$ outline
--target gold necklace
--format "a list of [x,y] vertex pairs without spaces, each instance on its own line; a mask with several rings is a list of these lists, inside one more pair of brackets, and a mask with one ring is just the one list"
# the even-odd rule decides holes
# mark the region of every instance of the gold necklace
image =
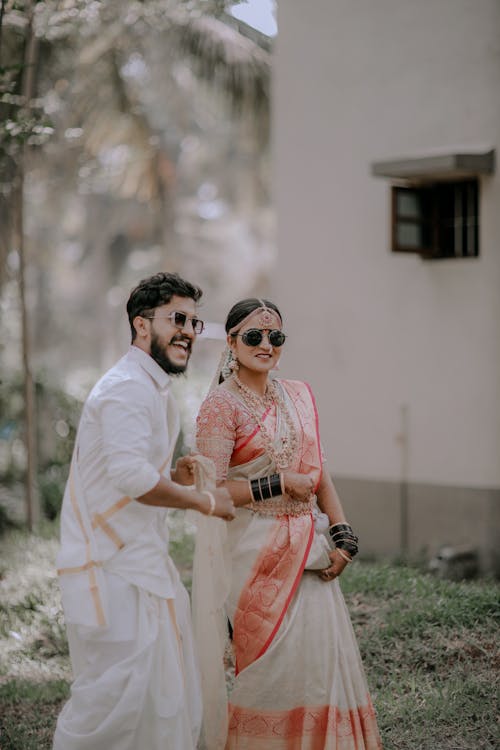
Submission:
[[[233,374],[233,380],[238,388],[247,408],[257,423],[267,453],[274,461],[277,470],[281,471],[289,467],[296,453],[298,442],[297,434],[294,423],[284,400],[278,390],[277,384],[273,381],[267,384],[264,396],[260,397],[240,380],[237,374]],[[286,434],[281,440],[281,448],[277,449],[273,439],[263,422],[261,415],[266,408],[276,405],[276,414],[278,418],[278,408],[287,426]]]

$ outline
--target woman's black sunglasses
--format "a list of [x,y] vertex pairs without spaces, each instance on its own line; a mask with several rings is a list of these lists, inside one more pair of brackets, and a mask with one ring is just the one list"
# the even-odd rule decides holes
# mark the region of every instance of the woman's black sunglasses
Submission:
[[285,343],[286,335],[281,331],[277,329],[270,330],[268,329],[258,329],[250,329],[241,334],[233,334],[236,336],[240,336],[244,344],[250,347],[255,347],[260,345],[263,339],[265,333],[267,333],[269,343],[274,347],[280,347]]

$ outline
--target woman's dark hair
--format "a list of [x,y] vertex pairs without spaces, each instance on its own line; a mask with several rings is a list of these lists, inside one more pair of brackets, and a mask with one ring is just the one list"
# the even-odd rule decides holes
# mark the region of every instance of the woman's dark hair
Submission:
[[262,308],[262,303],[264,302],[266,306],[276,312],[280,319],[282,319],[281,313],[275,304],[265,299],[251,298],[247,298],[236,303],[230,310],[226,320],[225,327],[226,333],[227,333],[255,310]]
[[198,287],[181,278],[177,273],[161,272],[143,280],[131,291],[127,304],[127,313],[131,330],[132,342],[136,337],[136,332],[132,322],[136,316],[150,314],[156,307],[168,304],[173,296],[191,298],[197,303],[202,295],[202,290]]

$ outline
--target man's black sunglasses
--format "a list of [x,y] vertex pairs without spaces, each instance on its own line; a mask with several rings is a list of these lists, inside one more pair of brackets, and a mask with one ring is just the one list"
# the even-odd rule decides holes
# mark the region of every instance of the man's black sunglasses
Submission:
[[189,320],[195,334],[200,334],[204,329],[204,322],[196,317],[189,318],[184,312],[174,311],[166,315],[152,314],[140,316],[152,320],[155,318],[159,319],[163,318],[171,321],[173,325],[179,329],[183,329],[185,326],[187,321]]
[[232,334],[235,336],[240,336],[244,344],[250,347],[255,347],[261,344],[265,333],[267,333],[269,343],[274,347],[281,347],[285,342],[286,336],[280,329],[259,329],[253,328],[246,331],[242,334]]

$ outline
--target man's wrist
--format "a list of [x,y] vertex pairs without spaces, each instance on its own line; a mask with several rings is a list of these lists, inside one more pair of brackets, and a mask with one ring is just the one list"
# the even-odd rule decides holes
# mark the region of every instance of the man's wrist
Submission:
[[190,491],[190,505],[191,509],[195,510],[203,514],[207,514],[210,507],[210,501],[208,497],[205,493],[199,491],[193,486],[193,490]]

